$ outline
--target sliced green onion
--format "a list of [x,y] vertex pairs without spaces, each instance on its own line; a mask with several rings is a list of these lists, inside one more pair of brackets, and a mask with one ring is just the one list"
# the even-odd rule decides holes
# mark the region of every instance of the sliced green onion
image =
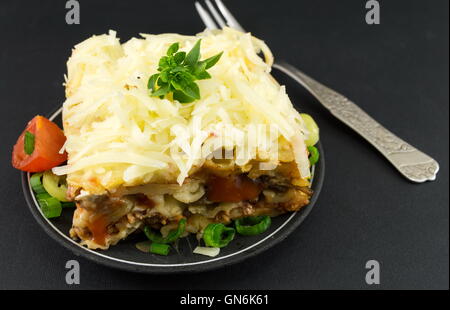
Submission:
[[221,248],[226,246],[234,239],[235,233],[235,229],[230,227],[226,227],[226,226],[220,223],[210,223],[205,229],[203,234],[203,238],[206,245],[212,247]]
[[67,185],[65,184],[65,180],[61,177],[54,174],[53,174],[51,170],[49,170],[44,172],[42,180],[42,183],[46,191],[52,196],[61,201],[67,202],[68,200],[66,197],[67,189]]
[[311,167],[312,166],[316,164],[318,162],[319,158],[319,152],[316,147],[312,146],[309,146],[307,147],[310,154],[309,159]]
[[33,153],[35,146],[35,135],[28,131],[26,131],[24,137],[24,151],[27,155],[31,155]]
[[178,226],[176,230],[171,230],[167,236],[166,238],[162,237],[160,233],[152,231],[152,229],[148,226],[144,227],[144,232],[148,239],[156,243],[158,243],[165,244],[174,242],[185,232],[186,219],[184,218],[179,221]]
[[76,207],[76,206],[75,202],[71,201],[67,202],[61,202],[62,209],[63,208],[71,208]]
[[46,191],[42,184],[41,179],[43,175],[42,173],[36,173],[32,175],[30,179],[30,184],[33,190],[36,194],[46,193]]
[[61,202],[47,193],[43,193],[41,194],[37,194],[36,197],[39,204],[43,213],[46,218],[51,218],[58,217],[61,215],[62,209]]
[[152,243],[150,247],[150,252],[156,254],[167,256],[169,254],[170,250],[170,246],[166,244],[156,243]]
[[52,198],[51,197],[47,192],[42,193],[36,194],[36,198],[37,200],[42,199]]
[[[68,201],[66,197],[65,197],[67,189],[66,185],[59,185],[59,177],[52,174],[51,171],[47,171],[44,173],[37,173],[33,174],[30,178],[30,184],[33,190],[36,194],[36,198],[44,213],[48,218],[55,217],[59,216],[61,212],[58,210],[63,208],[76,207],[75,203]],[[54,202],[55,199],[58,203]]]
[[264,232],[269,228],[271,224],[271,220],[270,216],[256,216],[252,217],[248,217],[235,220],[235,226],[238,233],[242,235],[256,235],[260,234]]

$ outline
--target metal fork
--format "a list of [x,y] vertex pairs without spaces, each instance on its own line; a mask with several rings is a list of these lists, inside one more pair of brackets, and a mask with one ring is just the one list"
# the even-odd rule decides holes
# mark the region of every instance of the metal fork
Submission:
[[[300,84],[307,90],[326,108],[338,119],[347,125],[364,138],[378,150],[405,177],[410,180],[418,183],[435,180],[440,165],[432,158],[401,139],[385,128],[371,117],[354,103],[344,96],[318,82],[288,63],[284,62],[275,62],[273,67],[288,75]],[[210,0],[205,0],[206,7],[210,10],[210,14],[199,2],[195,2],[195,6],[200,17],[205,25],[209,29],[218,29],[227,26],[243,32],[246,32],[231,13],[225,6],[221,0],[215,0],[218,11],[214,6]]]

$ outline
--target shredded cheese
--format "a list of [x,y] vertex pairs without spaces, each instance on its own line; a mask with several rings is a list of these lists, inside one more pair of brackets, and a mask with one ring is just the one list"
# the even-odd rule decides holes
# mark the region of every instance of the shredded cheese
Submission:
[[[119,186],[132,186],[158,181],[183,183],[190,173],[202,165],[208,155],[219,148],[235,150],[236,164],[243,166],[253,159],[270,162],[277,160],[277,148],[272,147],[282,138],[292,145],[299,170],[303,178],[309,177],[309,163],[304,139],[307,135],[302,119],[288,98],[285,88],[279,85],[270,75],[273,58],[269,48],[260,40],[248,34],[227,28],[220,31],[206,31],[195,36],[184,36],[176,34],[142,35],[143,39],[134,38],[121,45],[113,30],[106,34],[92,37],[76,45],[67,64],[66,97],[63,107],[63,124],[67,141],[64,147],[69,156],[67,165],[52,169],[58,175],[68,174],[68,184],[96,193]],[[150,96],[147,87],[148,77],[157,72],[158,62],[172,43],[179,42],[181,51],[189,51],[200,37],[202,39],[201,50],[202,59],[224,52],[219,62],[209,70],[212,79],[197,81],[201,94],[201,99],[189,104],[181,104],[176,101]],[[266,62],[257,55],[261,50],[264,54]],[[270,130],[276,128],[275,136]],[[264,127],[270,125],[271,129]]]

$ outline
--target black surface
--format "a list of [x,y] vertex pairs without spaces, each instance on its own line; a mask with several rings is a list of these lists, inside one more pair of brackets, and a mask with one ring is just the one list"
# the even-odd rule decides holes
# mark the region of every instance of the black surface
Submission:
[[[203,27],[190,1],[81,1],[81,25],[65,25],[65,1],[22,1],[2,0],[0,4],[0,83],[1,105],[0,140],[2,144],[0,159],[3,174],[0,183],[0,288],[143,288],[304,289],[449,288],[448,218],[449,200],[448,190],[449,124],[448,67],[448,0],[381,1],[381,25],[370,26],[365,23],[365,1],[225,1],[246,28],[267,42],[277,58],[286,60],[327,85],[345,94],[392,131],[438,160],[441,170],[436,181],[424,184],[412,184],[405,180],[370,146],[331,116],[309,96],[300,104],[320,123],[322,142],[327,154],[327,174],[322,194],[315,208],[303,225],[279,245],[243,263],[217,271],[189,276],[148,276],[108,269],[78,257],[81,267],[81,284],[76,287],[65,285],[65,261],[76,258],[44,233],[30,213],[21,192],[20,174],[9,166],[11,147],[28,120],[38,113],[46,113],[64,99],[63,76],[66,61],[72,46],[94,33],[99,34],[114,28],[123,40],[140,33],[180,32],[187,34],[199,32]],[[368,286],[365,282],[365,262],[376,258],[381,264],[381,286]],[[279,79],[286,84],[291,97],[302,96],[305,92],[285,78]]]

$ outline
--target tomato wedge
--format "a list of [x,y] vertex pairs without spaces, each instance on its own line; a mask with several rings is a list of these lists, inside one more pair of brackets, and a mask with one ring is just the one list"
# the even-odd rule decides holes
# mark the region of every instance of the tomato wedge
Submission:
[[[66,140],[63,132],[57,125],[46,118],[38,115],[31,120],[24,131],[18,139],[13,149],[12,158],[12,164],[14,168],[24,171],[31,172],[39,172],[51,169],[67,160],[67,153],[60,154],[59,152]],[[32,153],[28,155],[24,150],[25,136],[26,131],[34,135],[34,149]]]

